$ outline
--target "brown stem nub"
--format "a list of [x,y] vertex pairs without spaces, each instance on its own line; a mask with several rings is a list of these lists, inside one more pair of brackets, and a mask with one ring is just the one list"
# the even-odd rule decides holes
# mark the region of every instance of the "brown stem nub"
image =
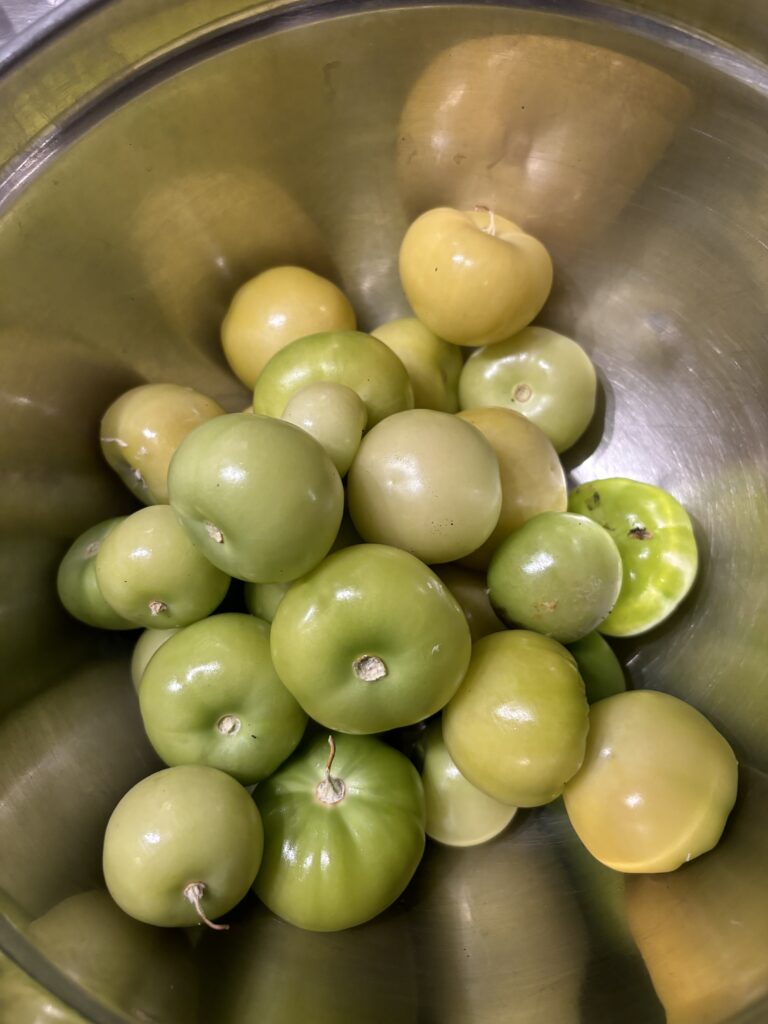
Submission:
[[343,780],[331,775],[331,769],[336,751],[335,742],[332,735],[329,735],[328,740],[330,750],[326,764],[324,777],[316,788],[316,797],[321,803],[332,805],[340,802],[346,796],[346,786]]
[[152,615],[155,616],[168,611],[168,605],[164,601],[155,599],[149,602],[148,606]]
[[185,887],[183,891],[184,897],[193,905],[201,923],[214,930],[229,930],[229,925],[225,924],[218,924],[211,921],[205,913],[202,907],[201,900],[205,892],[206,887],[204,882],[192,882]]

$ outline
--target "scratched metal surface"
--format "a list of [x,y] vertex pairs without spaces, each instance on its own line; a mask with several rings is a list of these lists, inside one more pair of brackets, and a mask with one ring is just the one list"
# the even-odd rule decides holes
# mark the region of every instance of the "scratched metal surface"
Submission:
[[[766,67],[753,55],[653,17],[648,4],[619,9],[587,0],[485,4],[279,3],[248,8],[232,0],[105,3],[20,52],[11,43],[0,85],[4,130],[0,138],[0,454],[9,485],[0,492],[0,633],[5,671],[0,729],[0,896],[7,905],[0,940],[31,972],[98,1020],[136,1019],[140,1008],[162,1022],[190,1019],[171,992],[197,987],[200,1021],[329,1020],[448,1022],[711,1022],[767,1019],[768,893],[765,876],[768,745],[768,589],[765,585],[768,455]],[[155,950],[156,988],[138,1008],[132,984],[147,949],[126,938],[115,984],[82,974],[83,950],[42,957],[19,924],[100,881],[98,853],[104,822],[118,795],[153,766],[120,664],[103,676],[96,659],[125,653],[68,626],[50,594],[56,559],[79,529],[126,507],[94,450],[95,422],[110,398],[140,379],[170,379],[199,387],[235,409],[245,401],[218,351],[217,324],[236,285],[270,263],[297,261],[340,280],[367,326],[405,311],[394,259],[401,233],[415,211],[437,203],[485,203],[536,231],[550,245],[557,270],[555,291],[540,320],[575,336],[593,356],[603,385],[598,421],[565,462],[573,482],[609,475],[637,476],[672,490],[693,514],[703,557],[696,590],[673,620],[646,638],[617,645],[634,684],[675,692],[702,709],[731,740],[744,766],[741,799],[721,848],[672,876],[622,878],[584,855],[558,805],[522,816],[503,838],[473,852],[430,848],[420,876],[390,915],[350,936],[306,937],[247,905],[226,937],[212,936],[180,958],[161,943]],[[735,6],[731,41],[746,37],[758,4]]]

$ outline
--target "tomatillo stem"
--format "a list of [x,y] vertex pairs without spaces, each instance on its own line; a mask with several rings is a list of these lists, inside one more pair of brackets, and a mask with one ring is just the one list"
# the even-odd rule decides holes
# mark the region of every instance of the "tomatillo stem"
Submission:
[[214,930],[229,930],[229,924],[218,924],[213,922],[208,918],[201,905],[201,901],[206,889],[204,882],[192,882],[185,887],[183,891],[183,895],[193,906],[202,923]]
[[328,740],[330,751],[326,764],[324,779],[316,786],[316,797],[321,803],[332,805],[342,801],[346,794],[346,786],[343,780],[331,775],[331,769],[336,751],[335,742],[332,735],[329,735]]
[[386,676],[388,671],[386,664],[381,658],[375,655],[362,655],[354,660],[352,667],[355,675],[358,679],[368,682],[374,682]]

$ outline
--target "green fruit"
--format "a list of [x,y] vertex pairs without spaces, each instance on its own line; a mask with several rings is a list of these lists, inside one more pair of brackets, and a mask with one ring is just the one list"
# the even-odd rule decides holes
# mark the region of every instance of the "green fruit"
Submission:
[[399,549],[378,545],[361,545],[338,551],[292,587],[278,608],[271,630],[272,657],[279,676],[310,716],[327,728],[355,734],[380,732],[412,724],[438,711],[455,693],[469,661],[471,645],[469,628],[459,605],[434,573],[416,558]]
[[612,649],[599,633],[594,632],[566,646],[576,660],[579,672],[585,684],[587,699],[590,704],[617,693],[622,692],[627,688],[622,666]]
[[502,543],[493,557],[487,574],[491,602],[504,622],[542,633],[564,643],[574,642],[600,626],[616,603],[622,580],[622,565],[619,553],[609,534],[584,516],[565,513],[547,512],[530,519]]
[[368,412],[367,427],[372,427],[381,420],[401,410],[413,408],[413,392],[406,369],[394,353],[382,342],[368,334],[356,331],[330,331],[299,338],[274,355],[262,371],[255,385],[253,407],[256,413],[281,418],[290,399],[299,391],[311,384],[324,381],[345,385],[354,391],[364,402]]
[[178,632],[178,627],[168,629],[148,629],[144,630],[135,644],[132,656],[130,670],[134,688],[138,691],[142,677],[147,665],[154,654],[167,640]]
[[141,712],[148,737],[157,753],[167,765],[202,764],[223,770],[245,785],[258,782],[277,768],[293,751],[303,735],[307,717],[277,676],[270,655],[269,624],[250,615],[230,613],[214,616],[181,630],[155,653],[144,673],[139,692]]
[[506,628],[494,611],[491,605],[485,576],[460,565],[450,563],[437,566],[434,570],[455,598],[461,607],[470,628],[471,639],[473,643],[482,637],[495,632],[502,631]]
[[298,427],[271,417],[240,413],[220,417],[200,427],[183,441],[172,461],[169,476],[171,504],[192,540],[212,563],[237,578],[259,582],[287,582],[310,570],[327,554],[338,532],[343,510],[343,488],[338,473],[320,444]]
[[123,394],[110,405],[101,421],[100,439],[103,456],[133,494],[145,504],[168,503],[167,473],[171,458],[182,439],[198,425],[224,413],[223,408],[212,399],[188,387],[161,383],[138,386]]
[[123,797],[109,819],[104,839],[103,868],[107,888],[119,907],[136,919],[153,925],[178,927],[204,923],[229,911],[246,895],[259,869],[264,841],[260,816],[247,791],[228,774],[206,766],[190,765],[165,769],[142,780]]
[[57,590],[61,602],[69,613],[86,624],[103,629],[135,629],[136,625],[117,613],[103,596],[96,577],[95,560],[104,539],[117,525],[123,522],[126,516],[109,519],[92,527],[79,536],[70,547],[59,565],[57,576]]
[[610,636],[633,636],[647,631],[669,617],[689,592],[697,574],[698,554],[691,519],[677,500],[661,488],[624,478],[612,478],[584,483],[572,492],[569,501],[570,511],[587,516],[606,529],[618,547],[623,566],[623,582],[615,607],[600,627],[600,632]]
[[102,543],[96,558],[95,570],[99,588],[110,605],[127,620],[146,628],[167,628],[187,625],[208,615],[221,603],[229,587],[230,577],[212,565],[191,541],[171,507],[166,505],[153,505],[135,512],[111,530]]
[[271,623],[281,602],[291,585],[290,583],[245,583],[244,588],[244,599],[249,612],[256,617],[265,621]]
[[736,759],[728,743],[700,712],[677,698],[656,691],[636,690],[614,695],[591,706],[590,729],[583,766],[566,787],[564,797],[568,816],[581,841],[600,862],[622,872],[669,872],[716,846],[736,797],[738,776]]
[[454,415],[419,408],[393,415],[370,431],[363,439],[348,476],[348,500],[350,513],[357,530],[366,541],[400,547],[428,563],[451,562],[470,554],[485,542],[497,524],[502,502],[500,471],[496,453],[478,429]]
[[414,317],[393,320],[381,325],[370,333],[384,342],[400,359],[407,371],[413,388],[415,407],[451,413],[458,411],[458,382],[463,363],[460,349],[444,341]]
[[584,350],[568,337],[540,326],[530,326],[502,342],[474,351],[463,367],[459,384],[459,396],[462,409],[492,406],[508,408],[523,415],[540,428],[560,453],[569,449],[585,431],[594,415],[597,383],[595,368]]
[[498,801],[473,785],[463,776],[452,759],[443,740],[440,722],[434,721],[427,729],[421,742],[424,755],[422,774],[426,812],[426,834],[431,838],[446,845],[462,847],[478,845],[498,835],[510,822],[516,813],[516,809]]
[[500,802],[519,807],[539,806],[556,798],[581,765],[584,755],[589,716],[584,687],[572,655],[556,641],[532,632],[515,630],[486,636],[474,645],[471,662],[462,686],[443,712],[443,737],[450,756],[470,783]]
[[319,382],[309,385],[294,394],[287,403],[281,418],[305,430],[320,443],[333,462],[341,477],[346,474],[359,447],[368,417],[367,408],[355,391],[345,385],[331,382]]
[[339,735],[330,753],[326,737],[319,737],[297,754],[254,792],[264,824],[264,858],[254,888],[259,897],[273,913],[295,925],[314,931],[332,931],[355,926],[375,917],[399,897],[414,874],[424,851],[424,799],[421,781],[414,767],[402,754],[373,738]]

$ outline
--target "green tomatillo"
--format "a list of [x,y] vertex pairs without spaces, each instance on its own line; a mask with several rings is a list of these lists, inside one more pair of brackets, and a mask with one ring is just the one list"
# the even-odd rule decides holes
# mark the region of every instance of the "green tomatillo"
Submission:
[[73,542],[59,565],[57,576],[57,591],[62,604],[71,615],[89,625],[103,629],[134,629],[137,625],[116,612],[103,596],[96,577],[96,557],[106,536],[127,517],[117,517],[103,521],[88,529]]
[[371,544],[354,546],[337,552],[292,586],[278,607],[271,629],[271,650],[277,673],[308,714],[327,728],[355,734],[382,732],[418,722],[439,710],[453,696],[461,681],[470,658],[470,632],[464,614],[449,590],[429,568],[413,556],[397,548]]
[[690,518],[680,503],[669,493],[653,485],[624,478],[610,478],[582,484],[573,491],[569,500],[569,510],[588,517],[605,529],[618,547],[623,566],[623,582],[615,607],[598,629],[610,636],[632,636],[645,632],[668,618],[686,596],[695,581],[698,564],[697,545]]
[[213,616],[179,631],[154,654],[143,674],[139,692],[140,707],[145,730],[156,752],[168,765],[203,764],[226,771],[245,786],[260,781],[277,768],[295,749],[302,737],[308,718],[278,677],[270,657],[269,624],[248,614],[227,613]]
[[296,926],[315,931],[334,931],[359,925],[379,914],[401,895],[421,860],[425,843],[425,817],[423,789],[417,771],[404,755],[370,736],[318,736],[257,788],[254,795],[264,824],[264,857],[253,889],[271,911]]

